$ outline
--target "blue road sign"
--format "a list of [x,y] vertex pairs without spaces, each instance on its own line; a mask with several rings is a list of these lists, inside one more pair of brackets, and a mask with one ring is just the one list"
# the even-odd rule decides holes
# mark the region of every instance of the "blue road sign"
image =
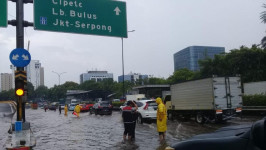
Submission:
[[27,66],[30,62],[31,61],[31,57],[30,53],[26,50],[22,48],[19,48],[15,49],[11,52],[9,57],[12,64],[17,67],[23,67]]

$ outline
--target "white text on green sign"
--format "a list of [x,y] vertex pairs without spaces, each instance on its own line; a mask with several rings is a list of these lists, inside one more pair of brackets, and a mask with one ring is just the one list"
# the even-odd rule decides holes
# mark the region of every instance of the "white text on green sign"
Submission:
[[126,3],[124,2],[109,0],[34,0],[34,25],[36,30],[44,30],[60,32],[78,33],[85,34],[99,35],[108,36],[123,37],[127,37],[127,28],[126,7]]

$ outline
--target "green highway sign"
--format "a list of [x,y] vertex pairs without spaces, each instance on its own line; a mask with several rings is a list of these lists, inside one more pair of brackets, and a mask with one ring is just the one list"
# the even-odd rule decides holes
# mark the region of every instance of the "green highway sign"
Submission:
[[7,27],[7,0],[0,0],[0,27]]
[[43,30],[59,32],[75,33],[86,34],[107,36],[120,37],[127,37],[127,24],[126,7],[126,3],[124,2],[112,0],[48,0],[34,0],[34,30]]

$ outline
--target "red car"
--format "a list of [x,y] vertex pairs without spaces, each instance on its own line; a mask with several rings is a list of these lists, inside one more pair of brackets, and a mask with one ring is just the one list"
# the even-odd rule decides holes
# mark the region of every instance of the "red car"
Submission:
[[79,105],[83,108],[81,108],[81,112],[88,112],[93,105],[94,104],[81,104]]

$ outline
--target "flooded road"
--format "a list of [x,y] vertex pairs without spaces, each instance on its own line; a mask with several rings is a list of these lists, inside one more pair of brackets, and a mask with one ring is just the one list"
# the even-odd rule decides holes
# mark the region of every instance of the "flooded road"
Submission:
[[[58,150],[77,150],[90,149],[97,150],[95,149],[104,150],[132,150],[136,149],[141,150],[153,150],[157,149],[159,150],[163,149],[167,146],[189,138],[197,134],[213,132],[221,127],[232,125],[244,124],[248,124],[261,118],[237,120],[223,124],[211,124],[200,125],[191,120],[186,122],[176,121],[168,121],[168,128],[166,142],[162,146],[158,140],[158,134],[156,130],[156,122],[151,123],[137,124],[136,131],[136,141],[132,143],[127,142],[122,144],[122,137],[124,129],[120,112],[116,111],[110,116],[91,115],[88,113],[80,113],[80,119],[68,112],[68,116],[64,116],[63,111],[60,116],[58,111],[49,111],[45,112],[41,109],[34,110],[30,109],[26,109],[26,120],[31,123],[31,128],[37,140],[37,144],[34,150],[45,150],[49,149]],[[7,136],[7,131],[10,126],[10,121],[2,121],[4,118],[0,118],[0,143],[3,147]]]

